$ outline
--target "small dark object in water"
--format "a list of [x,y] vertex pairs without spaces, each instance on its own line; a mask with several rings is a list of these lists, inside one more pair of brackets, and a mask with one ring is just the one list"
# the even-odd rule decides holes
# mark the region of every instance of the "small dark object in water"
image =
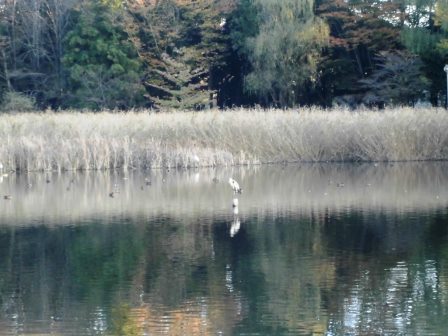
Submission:
[[109,197],[113,198],[115,196],[115,192],[110,192],[109,195]]
[[4,195],[4,199],[7,200],[11,200],[12,198],[12,196],[10,195]]
[[337,183],[337,187],[343,187],[346,185],[343,183]]
[[48,179],[47,178],[46,183],[50,183],[51,181],[52,180]]
[[215,183],[219,182],[219,179],[216,177],[215,177],[211,180]]

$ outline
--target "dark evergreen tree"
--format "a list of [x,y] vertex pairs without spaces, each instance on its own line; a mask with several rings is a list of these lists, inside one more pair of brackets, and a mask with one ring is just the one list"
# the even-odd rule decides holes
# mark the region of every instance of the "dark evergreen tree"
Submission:
[[404,44],[409,51],[420,56],[424,64],[423,68],[426,76],[430,81],[430,100],[433,105],[444,105],[446,100],[446,83],[445,74],[443,70],[444,65],[448,62],[448,43],[446,42],[448,37],[448,4],[446,0],[412,0],[409,7],[411,9],[407,18],[406,24],[401,33],[401,37]]
[[67,34],[65,52],[63,62],[69,74],[67,93],[67,107],[99,109],[104,108],[112,108],[126,109],[139,106],[143,100],[144,88],[141,83],[141,66],[137,52],[119,21],[120,17],[115,14],[113,8],[105,4],[90,3],[76,12],[76,26]]
[[365,1],[353,0],[349,1],[339,0],[317,0],[317,14],[326,20],[330,28],[330,46],[324,51],[323,60],[319,67],[320,76],[315,99],[319,103],[327,106],[337,103],[347,104],[354,107],[362,101],[366,89],[358,81],[369,76],[376,67],[376,55],[383,51],[399,50],[403,48],[400,42],[400,30],[401,6],[395,2],[378,2],[369,0]]
[[232,7],[233,1],[226,0],[214,1],[210,0],[196,1],[167,0],[165,1],[155,1],[149,4],[141,6],[133,6],[130,10],[134,19],[134,24],[139,25],[135,35],[139,52],[145,63],[145,79],[144,84],[147,90],[147,98],[155,108],[165,108],[200,109],[216,106],[220,82],[221,68],[226,66],[227,48],[227,36],[224,28],[225,17]]

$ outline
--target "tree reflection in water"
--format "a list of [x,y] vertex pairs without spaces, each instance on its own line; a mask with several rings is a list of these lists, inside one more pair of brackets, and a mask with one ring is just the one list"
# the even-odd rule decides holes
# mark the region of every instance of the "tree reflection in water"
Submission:
[[[137,174],[125,180],[117,174],[77,175],[69,192],[65,190],[67,181],[65,176],[54,177],[51,184],[39,183],[41,175],[12,177],[0,185],[2,191],[15,191],[16,198],[0,205],[0,335],[22,334],[103,335],[232,335],[245,334],[276,335],[443,334],[448,327],[448,168],[443,164],[395,167],[335,166],[334,170],[326,166],[275,168],[222,172],[244,181],[246,189],[237,214],[232,212],[227,185],[221,186],[211,180],[218,172],[189,174],[176,172],[162,177],[152,172],[150,187],[141,189],[146,176]],[[120,183],[120,194],[112,199],[107,194],[110,185]],[[37,190],[26,191],[30,179]]]

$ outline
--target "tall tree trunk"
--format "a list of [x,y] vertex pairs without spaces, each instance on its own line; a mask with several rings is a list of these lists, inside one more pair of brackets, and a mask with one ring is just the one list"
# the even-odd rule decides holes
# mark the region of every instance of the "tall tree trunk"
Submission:
[[4,75],[7,86],[8,91],[12,91],[12,88],[9,76],[6,54],[4,48],[1,48],[3,63],[3,67]]
[[69,15],[70,9],[74,7],[75,1],[73,0],[45,0],[44,7],[45,5],[47,28],[49,47],[51,50],[50,60],[55,78],[54,88],[60,100],[62,97],[62,92],[65,85],[65,78],[63,72],[62,60],[64,53],[63,42],[69,23]]
[[17,58],[16,37],[16,8],[17,2],[16,0],[12,0],[11,3],[12,3],[11,14],[11,38],[10,36],[11,42],[11,51],[12,67],[14,71],[17,70]]
[[359,46],[357,46],[353,48],[353,52],[355,56],[356,62],[360,76],[362,77],[360,78],[364,77],[364,73],[361,58],[359,54],[358,47]]

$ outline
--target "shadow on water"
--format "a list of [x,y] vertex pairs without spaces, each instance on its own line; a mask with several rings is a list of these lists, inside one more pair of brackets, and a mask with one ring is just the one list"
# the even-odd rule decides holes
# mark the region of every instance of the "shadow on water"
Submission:
[[[0,184],[0,195],[10,194],[12,199],[0,199],[0,335],[145,335],[277,335],[442,334],[448,327],[448,163],[413,163],[378,165],[298,165],[248,168],[134,172],[32,173],[4,178]],[[238,208],[232,208],[233,193],[226,182],[231,175],[243,186]]]

